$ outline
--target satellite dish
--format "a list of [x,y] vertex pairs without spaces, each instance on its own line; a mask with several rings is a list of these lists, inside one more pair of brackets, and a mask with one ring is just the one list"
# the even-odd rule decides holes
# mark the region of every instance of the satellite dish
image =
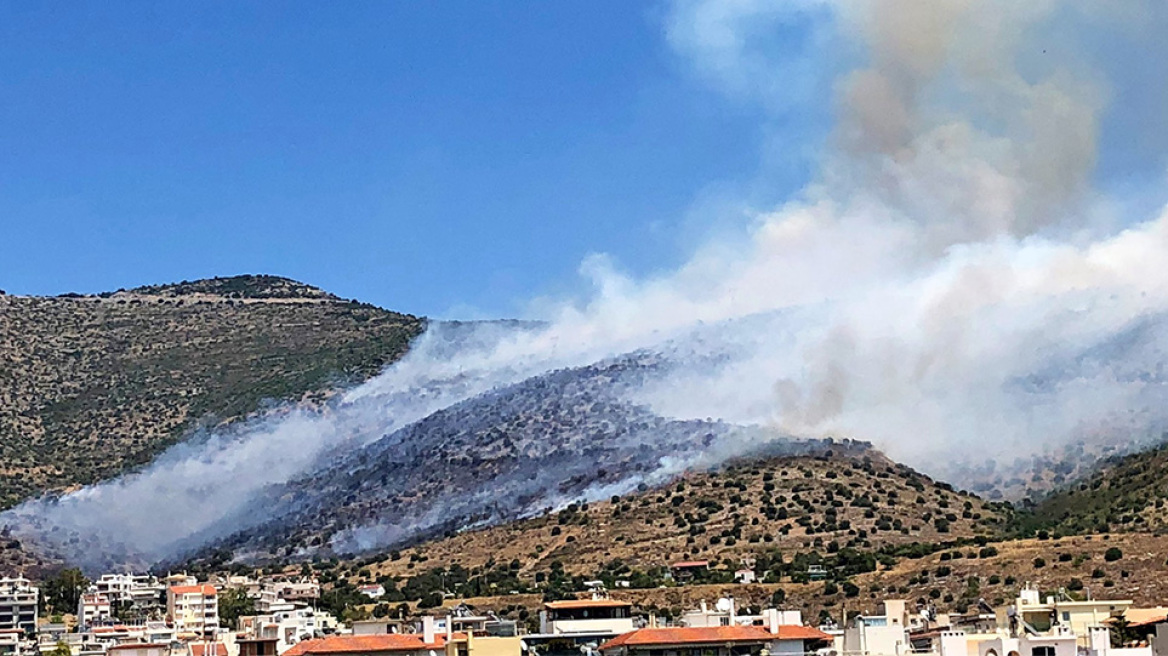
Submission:
[[731,610],[732,604],[731,600],[727,598],[723,597],[718,600],[715,607],[717,611],[722,612],[728,612]]

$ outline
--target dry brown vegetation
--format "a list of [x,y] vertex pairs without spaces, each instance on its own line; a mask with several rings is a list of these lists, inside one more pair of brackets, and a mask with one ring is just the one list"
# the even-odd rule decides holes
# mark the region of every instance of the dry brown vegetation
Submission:
[[345,300],[299,283],[270,276],[238,276],[91,296],[27,297],[0,295],[0,475],[0,508],[40,492],[94,482],[146,462],[203,422],[214,424],[233,421],[258,410],[266,400],[322,399],[336,384],[367,378],[401,355],[424,325],[420,319]]
[[938,542],[978,536],[995,536],[1006,520],[1002,507],[954,490],[870,450],[846,451],[842,447],[829,455],[775,458],[758,462],[733,464],[719,471],[691,473],[664,487],[591,504],[571,506],[555,514],[457,535],[402,551],[398,559],[386,558],[372,566],[377,575],[408,576],[417,569],[456,563],[468,568],[518,559],[525,574],[542,570],[559,560],[567,572],[590,576],[615,558],[633,567],[647,568],[685,559],[736,562],[766,550],[827,552],[834,545],[869,549],[879,545],[915,542]]
[[[914,602],[935,604],[941,611],[960,610],[980,598],[995,606],[1011,603],[1023,585],[1030,581],[1046,594],[1054,594],[1061,588],[1074,587],[1073,578],[1084,582],[1085,589],[1067,591],[1078,598],[1089,592],[1096,599],[1131,599],[1139,606],[1162,605],[1168,596],[1168,537],[1145,534],[1125,534],[1108,536],[1084,536],[1054,540],[1017,540],[990,544],[998,554],[986,557],[977,557],[978,548],[949,549],[918,559],[901,559],[893,566],[853,578],[860,591],[856,597],[847,597],[842,591],[826,596],[824,582],[805,583],[692,585],[636,590],[612,590],[611,596],[632,602],[640,612],[677,616],[682,610],[695,607],[703,600],[711,602],[721,597],[733,596],[741,608],[770,606],[775,590],[783,589],[785,596],[784,607],[803,609],[805,619],[816,620],[823,611],[838,619],[846,612],[880,613],[882,599],[903,598]],[[533,612],[543,603],[540,595],[526,594],[447,600],[447,606],[465,602],[477,608],[512,614],[518,606]],[[1120,549],[1124,556],[1108,563],[1103,554],[1112,547]],[[1034,558],[1043,558],[1045,565],[1035,568]],[[977,579],[976,591],[972,593],[971,577]],[[950,569],[944,576],[937,576],[945,567]],[[959,550],[963,558],[951,558]]]

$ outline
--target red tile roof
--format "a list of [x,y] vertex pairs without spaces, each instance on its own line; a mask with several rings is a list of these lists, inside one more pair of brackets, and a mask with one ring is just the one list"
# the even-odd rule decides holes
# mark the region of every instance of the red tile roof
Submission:
[[767,642],[775,640],[832,640],[829,635],[814,628],[795,625],[784,625],[779,627],[779,634],[772,634],[763,627],[753,626],[684,627],[676,628],[645,628],[624,634],[600,646],[601,651],[621,647],[637,647],[667,645],[739,642]]
[[205,595],[215,595],[217,591],[214,586],[207,584],[201,584],[203,585],[185,586],[174,586],[170,588],[170,591],[175,594],[184,594],[201,593]]
[[191,656],[227,656],[228,653],[226,644],[219,642],[211,643],[195,642],[189,644]]
[[545,608],[553,610],[571,609],[582,608],[614,608],[631,607],[632,603],[623,601],[611,599],[584,599],[582,600],[566,600],[554,601],[545,603]]
[[816,628],[799,625],[779,625],[777,636],[778,640],[802,640],[825,641],[829,642],[833,640],[832,636]]
[[[1163,622],[1168,621],[1168,608],[1160,607],[1152,608],[1127,608],[1123,613],[1123,618],[1127,620],[1129,626],[1133,628],[1147,626]],[[1117,619],[1111,616],[1103,623],[1114,624]]]
[[[433,643],[425,643],[421,634],[377,634],[375,635],[335,635],[300,642],[285,652],[283,656],[299,656],[321,654],[362,653],[392,651],[415,651],[431,649],[445,649],[445,634],[437,634]],[[466,633],[453,633],[454,639],[465,639]]]

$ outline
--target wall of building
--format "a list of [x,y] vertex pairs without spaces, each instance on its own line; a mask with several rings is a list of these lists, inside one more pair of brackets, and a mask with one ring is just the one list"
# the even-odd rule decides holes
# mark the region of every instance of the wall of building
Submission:
[[635,629],[632,618],[599,618],[595,619],[565,620],[547,621],[547,633],[610,633],[619,634],[629,632]]
[[468,639],[469,656],[521,656],[521,637],[509,637],[473,636]]

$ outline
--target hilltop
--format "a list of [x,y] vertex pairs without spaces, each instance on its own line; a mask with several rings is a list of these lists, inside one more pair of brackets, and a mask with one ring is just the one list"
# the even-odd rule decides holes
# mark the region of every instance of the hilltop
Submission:
[[344,299],[299,282],[273,276],[234,276],[90,295],[68,294],[55,297],[0,295],[0,461],[0,509],[47,490],[58,490],[106,479],[146,462],[197,429],[232,422],[262,409],[266,400],[320,402],[336,387],[368,378],[401,356],[424,327],[423,319]]

